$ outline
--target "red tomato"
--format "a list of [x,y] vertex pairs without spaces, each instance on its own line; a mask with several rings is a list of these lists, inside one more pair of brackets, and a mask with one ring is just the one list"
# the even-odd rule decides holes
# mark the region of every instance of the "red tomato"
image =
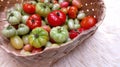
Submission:
[[94,26],[97,22],[96,18],[95,18],[91,16],[88,16],[84,18],[83,19],[80,24],[81,24],[81,27],[85,29],[88,29]]
[[68,11],[68,15],[69,17],[74,19],[75,17],[76,19],[78,11],[77,7],[73,6],[71,6]]
[[86,29],[82,28],[79,28],[77,29],[79,33],[81,33]]
[[32,29],[37,28],[35,27],[40,27],[42,24],[41,18],[38,14],[34,14],[30,16],[26,23],[29,28]]
[[60,4],[61,8],[64,7],[68,7],[69,6],[69,2],[63,2],[61,3]]
[[32,53],[37,53],[42,51],[42,48],[34,48],[32,51]]
[[28,44],[26,45],[25,45],[23,49],[26,51],[30,51],[30,53],[33,49],[34,48],[30,45]]
[[40,26],[48,32],[50,32],[51,29],[50,26],[46,25],[42,26]]
[[27,3],[23,5],[23,10],[27,13],[31,14],[35,13],[35,5]]
[[56,10],[52,12],[49,14],[48,13],[47,19],[49,24],[54,27],[56,26],[60,26],[64,24],[66,20],[66,14],[63,12],[59,10]]
[[82,2],[81,4],[80,0],[73,0],[72,3],[72,5],[78,7],[76,8],[81,8],[82,6]]
[[72,39],[73,39],[79,35],[79,32],[75,30],[71,30],[69,33],[69,37]]

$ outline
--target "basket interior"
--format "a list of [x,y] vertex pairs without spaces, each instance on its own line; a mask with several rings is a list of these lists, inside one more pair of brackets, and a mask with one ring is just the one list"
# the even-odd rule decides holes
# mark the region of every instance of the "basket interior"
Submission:
[[[8,51],[17,53],[18,54],[19,54],[19,50],[16,50],[10,46],[9,41],[8,39],[3,36],[2,37],[1,30],[8,24],[7,21],[2,21],[6,19],[6,14],[5,14],[7,9],[13,6],[14,6],[15,3],[19,3],[23,1],[21,0],[0,0],[0,46],[3,46],[1,47]],[[104,13],[104,4],[102,0],[81,0],[81,1],[83,5],[83,8],[82,6],[81,11],[85,12],[87,16],[88,15],[91,15],[97,18],[98,19],[98,23],[100,23],[100,21],[104,18],[102,17]],[[23,0],[25,1],[27,0]]]

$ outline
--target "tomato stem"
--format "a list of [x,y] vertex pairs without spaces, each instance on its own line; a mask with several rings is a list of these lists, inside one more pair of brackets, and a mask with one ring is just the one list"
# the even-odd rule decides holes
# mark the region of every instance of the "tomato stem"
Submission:
[[55,13],[58,15],[56,16],[60,16],[59,12]]
[[36,39],[37,38],[40,36],[37,34],[34,35]]

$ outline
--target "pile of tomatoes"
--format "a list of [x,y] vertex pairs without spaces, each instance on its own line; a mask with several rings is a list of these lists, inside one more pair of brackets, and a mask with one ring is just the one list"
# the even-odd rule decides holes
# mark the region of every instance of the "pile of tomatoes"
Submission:
[[37,0],[33,1],[28,1],[21,4],[15,4],[15,6],[7,11],[7,20],[9,24],[9,25],[2,30],[2,34],[6,37],[10,39],[10,42],[13,47],[18,50],[21,50],[21,54],[28,54],[35,53],[39,52],[43,50],[47,47],[60,46],[60,45],[69,41],[70,41],[76,37],[82,32],[94,26],[97,22],[96,18],[95,18],[92,16],[86,16],[84,12],[81,12],[82,3],[78,0],[66,0],[68,1],[62,0]]

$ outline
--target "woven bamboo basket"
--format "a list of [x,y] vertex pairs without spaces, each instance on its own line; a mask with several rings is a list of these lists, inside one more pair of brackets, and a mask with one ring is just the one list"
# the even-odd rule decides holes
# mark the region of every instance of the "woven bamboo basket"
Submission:
[[[71,41],[61,45],[60,47],[48,48],[47,48],[43,51],[39,53],[30,55],[28,56],[24,56],[19,53],[21,51],[13,49],[10,45],[9,40],[6,38],[1,34],[1,30],[8,24],[7,21],[3,21],[6,19],[6,14],[5,14],[7,9],[13,6],[14,6],[15,3],[20,3],[23,1],[21,0],[0,0],[0,47],[9,55],[13,58],[14,58],[23,64],[23,67],[25,66],[26,67],[51,67],[53,63],[54,63],[61,58],[69,53],[76,47],[81,44],[84,40],[93,35],[102,22],[104,18],[105,14],[105,6],[103,1],[101,0],[81,0],[81,1],[83,5],[82,9],[80,9],[86,13],[86,15],[91,15],[97,18],[98,20],[97,24],[93,27],[92,28],[81,33],[81,34]],[[27,0],[23,0],[25,1]]]

